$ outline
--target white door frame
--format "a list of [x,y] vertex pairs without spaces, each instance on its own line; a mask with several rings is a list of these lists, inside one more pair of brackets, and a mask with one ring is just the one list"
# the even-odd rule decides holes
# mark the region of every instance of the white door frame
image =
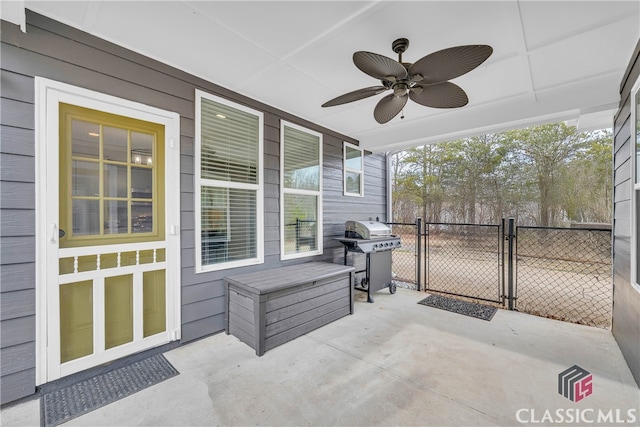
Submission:
[[52,244],[58,247],[58,209],[47,210],[47,206],[58,206],[59,166],[59,103],[65,103],[160,124],[165,127],[165,214],[166,246],[167,332],[166,339],[156,345],[180,339],[181,334],[180,315],[180,172],[180,116],[176,113],[40,77],[35,77],[35,126],[36,242],[36,386],[61,377],[60,370],[52,369],[48,349],[49,342],[48,325],[50,319],[59,318],[59,312],[50,312],[48,302],[52,296],[48,295],[47,280],[53,268],[58,271],[58,252],[50,249]]

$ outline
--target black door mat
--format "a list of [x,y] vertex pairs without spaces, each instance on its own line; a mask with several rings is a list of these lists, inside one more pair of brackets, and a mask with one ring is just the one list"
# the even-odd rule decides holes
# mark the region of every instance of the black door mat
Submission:
[[438,295],[431,295],[417,303],[420,304],[456,313],[465,315],[483,320],[490,321],[493,317],[497,310],[497,308],[489,306],[455,299]]
[[159,354],[122,367],[44,394],[41,399],[41,426],[46,427],[55,426],[128,396],[179,374],[177,370],[169,363],[163,355]]

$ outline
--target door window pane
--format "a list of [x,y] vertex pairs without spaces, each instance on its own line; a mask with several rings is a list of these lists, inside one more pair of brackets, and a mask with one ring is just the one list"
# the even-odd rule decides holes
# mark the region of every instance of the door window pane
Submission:
[[60,357],[62,363],[92,354],[93,352],[93,281],[83,281],[60,286]]
[[107,126],[103,126],[103,159],[112,161],[125,162],[127,161],[128,141],[128,131],[124,129]]
[[105,278],[105,348],[109,349],[125,343],[133,341],[133,275],[123,275]]
[[127,201],[104,200],[104,234],[117,234],[128,233],[128,205]]
[[128,189],[127,180],[127,171],[128,169],[126,165],[106,164],[105,163],[103,173],[104,171],[104,197],[111,197],[126,198]]
[[72,192],[73,196],[80,196],[99,197],[99,163],[97,162],[74,160],[72,162]]
[[73,201],[72,206],[72,222],[73,234],[77,236],[92,235],[96,235],[100,234],[100,202],[97,200],[92,200],[78,199]]
[[132,202],[131,208],[132,222],[131,227],[132,233],[148,233],[153,231],[153,204],[146,202]]
[[92,158],[96,159],[99,158],[100,125],[95,123],[88,122],[80,120],[72,120],[71,138],[72,154],[75,157]]
[[151,199],[153,196],[153,176],[152,169],[147,168],[131,167],[131,194],[132,198],[140,198]]
[[149,134],[131,131],[131,136],[131,162],[135,164],[141,164],[149,166],[152,166],[154,162],[153,159],[154,154],[153,149],[153,145],[154,139],[153,135]]

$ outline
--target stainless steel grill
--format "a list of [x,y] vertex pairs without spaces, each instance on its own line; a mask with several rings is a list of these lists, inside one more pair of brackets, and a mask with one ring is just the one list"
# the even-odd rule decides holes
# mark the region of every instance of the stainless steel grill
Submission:
[[391,234],[391,230],[387,225],[374,221],[345,221],[345,237],[336,239],[344,245],[344,264],[347,265],[349,252],[365,254],[365,269],[356,271],[354,277],[356,277],[355,289],[367,292],[367,302],[374,302],[372,293],[387,287],[392,295],[396,292],[396,287],[392,280],[392,250],[401,247],[401,242],[400,238]]

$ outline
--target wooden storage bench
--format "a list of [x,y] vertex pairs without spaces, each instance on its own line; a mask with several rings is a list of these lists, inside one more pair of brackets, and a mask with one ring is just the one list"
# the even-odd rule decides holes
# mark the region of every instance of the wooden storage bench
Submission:
[[226,324],[225,333],[233,335],[253,348],[258,356],[262,356],[264,352],[353,312],[353,301],[352,274],[354,267],[322,262],[310,262],[301,264],[265,270],[254,273],[225,277],[226,292]]

